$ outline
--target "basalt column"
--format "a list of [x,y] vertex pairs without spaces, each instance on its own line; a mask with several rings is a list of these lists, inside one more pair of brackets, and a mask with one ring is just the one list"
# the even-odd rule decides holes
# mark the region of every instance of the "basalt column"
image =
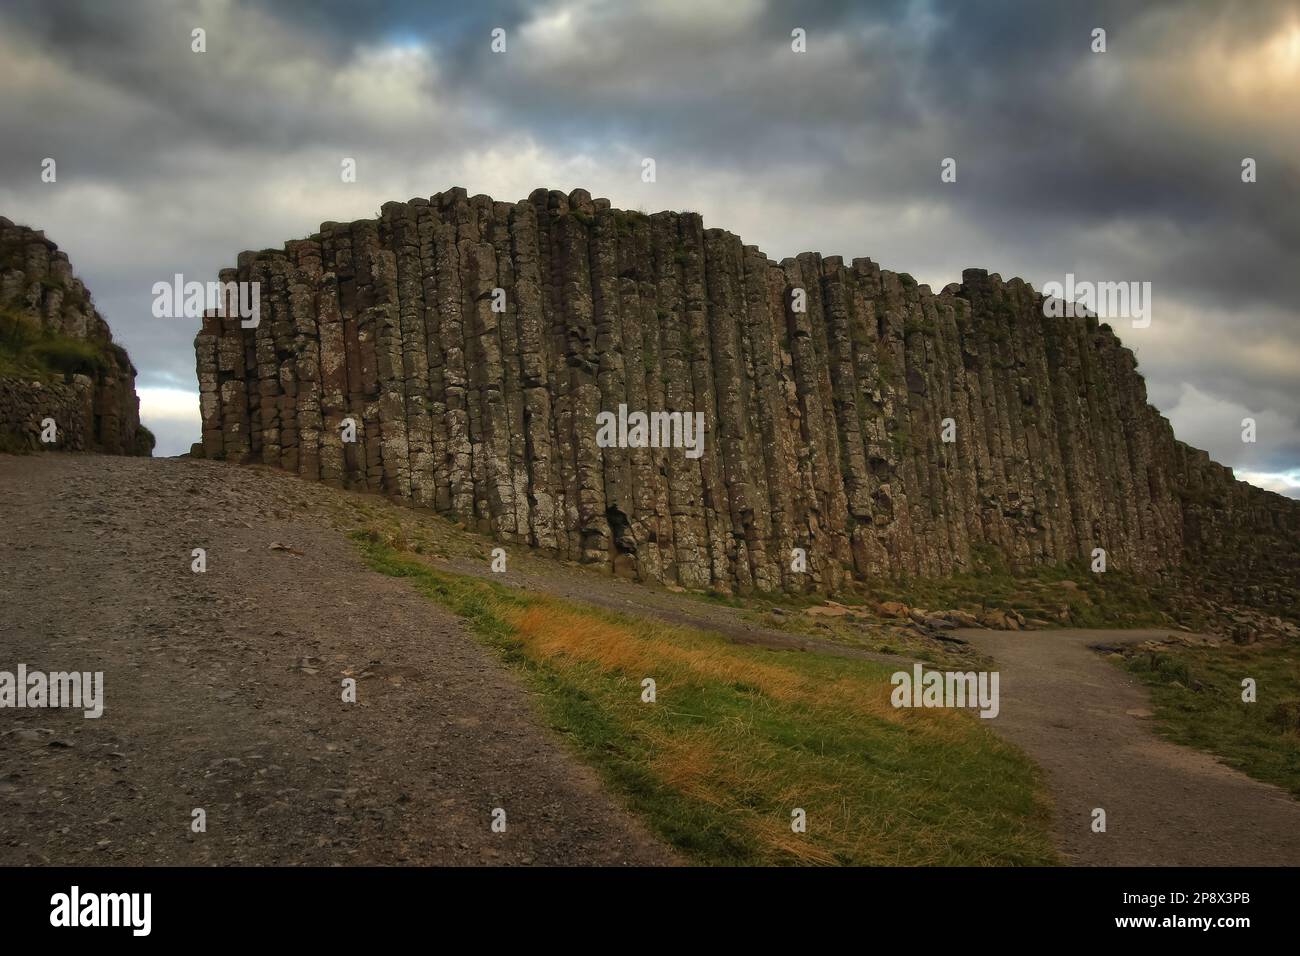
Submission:
[[[270,464],[316,480],[373,490],[442,513],[490,535],[642,580],[729,592],[833,590],[852,578],[949,575],[997,552],[1013,569],[1088,559],[1100,547],[1111,566],[1150,576],[1186,565],[1221,567],[1230,587],[1240,572],[1268,581],[1295,580],[1300,504],[1251,487],[1181,442],[1150,405],[1132,353],[1096,318],[1051,318],[1031,286],[972,269],[939,293],[871,262],[806,253],[777,262],[692,213],[622,211],[587,193],[538,190],[520,203],[498,202],[458,189],[384,206],[378,220],[324,223],[318,233],[275,250],[245,253],[220,278],[258,283],[262,317],[256,329],[212,314],[196,339],[204,451],[209,457]],[[599,416],[619,412],[705,422],[702,452],[672,441],[602,442]]]

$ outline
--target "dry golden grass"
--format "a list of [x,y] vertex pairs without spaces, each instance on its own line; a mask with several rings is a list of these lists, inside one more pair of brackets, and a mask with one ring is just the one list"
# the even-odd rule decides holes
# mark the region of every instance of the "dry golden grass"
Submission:
[[607,620],[566,610],[550,602],[543,601],[514,615],[512,622],[525,644],[548,656],[555,655],[597,664],[604,669],[639,677],[659,672],[673,673],[683,671],[705,678],[750,684],[761,688],[762,692],[778,700],[787,701],[798,699],[806,693],[800,677],[785,669],[737,657],[721,646],[685,648],[669,641],[675,629],[650,625],[636,632]]
[[[756,661],[752,650],[721,643],[689,646],[694,633],[684,628],[641,621],[634,629],[590,611],[575,612],[550,599],[540,598],[526,608],[509,610],[506,615],[521,641],[535,654],[594,664],[607,671],[615,671],[632,678],[655,676],[660,689],[671,689],[671,680],[687,677],[750,686],[776,701],[836,707],[864,716],[898,723],[917,713],[895,708],[888,703],[891,686],[887,679],[869,680],[842,675],[829,682],[815,680],[788,667]],[[921,712],[923,719],[930,719],[936,712]]]
[[[628,617],[437,570],[414,555],[397,554],[384,541],[361,539],[375,568],[416,580],[417,587],[465,617],[482,637],[518,666],[537,690],[552,720],[636,811],[689,858],[705,863],[833,865],[1052,863],[1041,780],[1023,755],[996,739],[973,715],[946,710],[895,709],[891,704],[890,667],[873,662],[740,646],[713,635],[649,619]],[[807,812],[807,833],[793,832],[790,813],[797,807]],[[643,703],[641,680],[655,678],[657,700]]]

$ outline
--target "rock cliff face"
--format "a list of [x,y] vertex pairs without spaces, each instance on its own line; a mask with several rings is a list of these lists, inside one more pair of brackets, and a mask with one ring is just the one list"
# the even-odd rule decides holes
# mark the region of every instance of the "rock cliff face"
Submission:
[[[243,330],[237,318],[207,317],[196,343],[206,455],[273,465],[315,480],[381,491],[462,520],[500,538],[649,580],[726,590],[834,590],[851,577],[945,575],[967,568],[988,547],[1002,552],[1014,568],[1086,559],[1105,548],[1108,567],[1150,576],[1198,562],[1223,562],[1236,580],[1295,584],[1300,504],[1234,480],[1230,471],[1176,440],[1167,421],[1150,405],[1132,353],[1095,318],[1044,318],[1041,296],[1025,283],[972,270],[938,294],[874,263],[806,253],[779,263],[691,213],[619,211],[585,193],[534,192],[526,201],[506,204],[457,190],[384,206],[379,220],[323,224],[319,233],[276,250],[244,253],[221,280],[261,283],[261,325]],[[704,412],[706,447],[698,459],[675,447],[601,447],[597,415],[621,407],[631,412]],[[797,570],[793,548],[807,552],[806,572]]]
[[[141,455],[151,455],[154,437],[140,426],[134,368],[124,350],[113,342],[109,327],[96,310],[83,283],[74,276],[67,255],[42,233],[0,217],[0,448],[7,450],[55,449]],[[43,422],[53,420],[55,441],[42,442]]]

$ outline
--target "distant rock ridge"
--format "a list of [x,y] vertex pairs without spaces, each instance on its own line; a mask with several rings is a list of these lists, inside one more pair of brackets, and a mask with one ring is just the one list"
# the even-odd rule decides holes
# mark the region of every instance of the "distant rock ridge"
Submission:
[[110,328],[94,307],[89,292],[73,272],[68,256],[42,233],[0,217],[0,451],[70,450],[146,456],[151,454],[155,439],[140,423],[134,368],[126,352],[112,340]]
[[[778,263],[693,213],[621,211],[585,192],[538,191],[512,204],[454,188],[429,198],[384,204],[378,220],[323,224],[319,233],[276,250],[242,253],[221,280],[261,283],[260,326],[209,314],[195,340],[206,456],[268,464],[333,484],[377,490],[462,520],[496,537],[647,580],[723,591],[836,589],[852,577],[944,576],[971,568],[996,550],[1013,569],[1089,559],[1101,547],[1109,568],[1149,576],[1196,565],[1224,575],[1233,588],[1296,588],[1300,503],[1248,485],[1201,452],[1175,440],[1168,421],[1150,406],[1133,354],[1096,318],[1045,318],[1040,295],[1027,284],[974,269],[938,294],[871,261],[805,253]],[[620,407],[647,412],[705,412],[705,451],[697,460],[677,448],[600,447],[596,415]],[[944,419],[952,419],[956,441],[943,442]],[[355,442],[344,441],[347,418],[355,424]]]

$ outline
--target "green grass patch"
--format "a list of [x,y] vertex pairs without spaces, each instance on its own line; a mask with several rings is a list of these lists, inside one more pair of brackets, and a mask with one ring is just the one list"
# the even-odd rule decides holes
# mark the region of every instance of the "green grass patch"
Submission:
[[0,310],[0,376],[32,378],[45,381],[60,380],[72,374],[82,374],[94,377],[121,365],[126,360],[124,351],[114,344],[74,338],[44,329],[34,317],[9,310]]
[[[537,696],[548,720],[654,830],[692,862],[727,865],[1034,865],[1055,863],[1048,827],[1050,814],[1042,779],[1032,762],[968,712],[894,709],[889,701],[891,667],[877,663],[739,646],[715,635],[644,618],[629,617],[436,569],[417,555],[392,548],[388,539],[372,530],[352,534],[373,570],[406,579],[426,596],[463,617],[476,635],[517,670]],[[797,807],[807,811],[807,833],[793,833],[791,812]],[[644,678],[656,680],[657,702],[641,702]]]
[[[1161,651],[1136,651],[1125,655],[1124,667],[1149,686],[1159,732],[1170,740],[1214,754],[1229,765],[1257,779],[1283,787],[1300,799],[1300,648],[1293,643],[1194,647],[1173,646]],[[1256,681],[1256,703],[1244,703],[1242,681],[1247,677]]]
[[879,600],[897,601],[932,610],[962,608],[1015,609],[1028,618],[1040,619],[1058,626],[1106,628],[1168,625],[1177,599],[1155,586],[1117,570],[1093,574],[1086,564],[1070,563],[1039,567],[1015,573],[1009,570],[1004,556],[995,548],[987,545],[972,547],[975,569],[945,578],[906,578],[872,585],[872,595]]

